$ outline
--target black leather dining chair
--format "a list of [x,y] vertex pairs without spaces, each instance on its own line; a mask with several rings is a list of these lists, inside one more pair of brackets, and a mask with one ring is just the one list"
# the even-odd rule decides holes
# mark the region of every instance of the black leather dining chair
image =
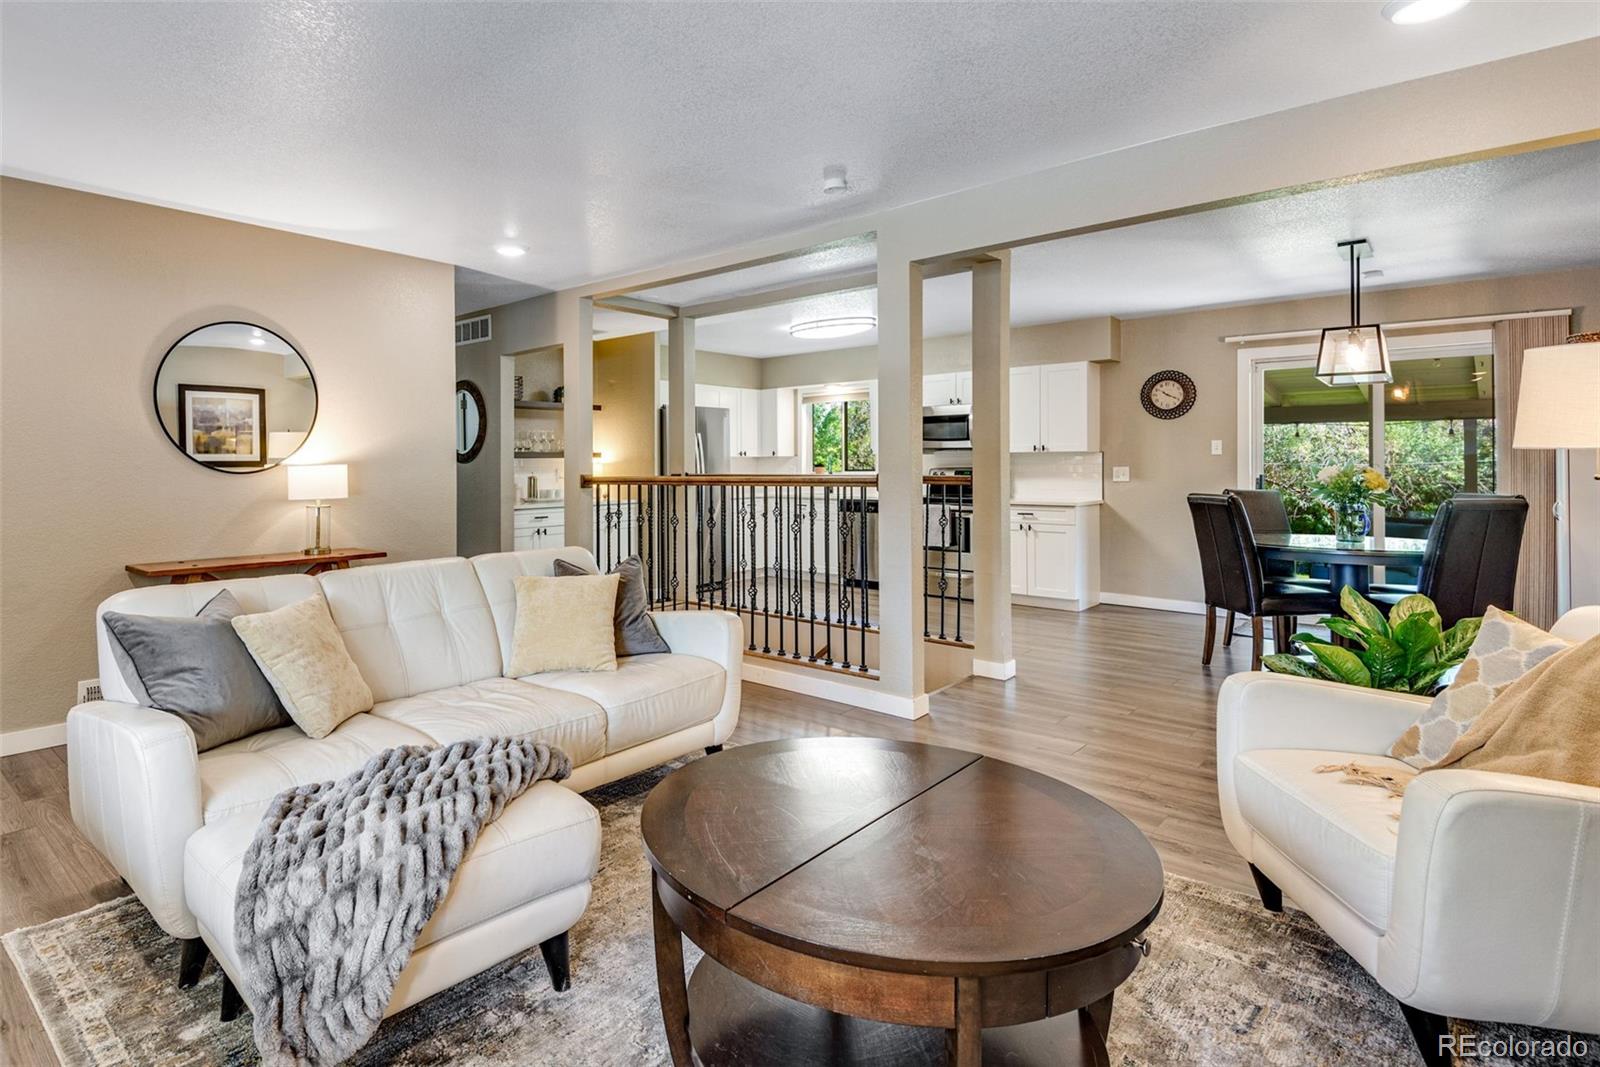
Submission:
[[1527,500],[1521,496],[1459,494],[1441,504],[1430,527],[1416,585],[1383,584],[1372,587],[1372,600],[1392,606],[1405,596],[1420,592],[1434,601],[1447,628],[1464,617],[1481,616],[1490,604],[1510,611],[1513,600],[1521,544],[1528,510]]
[[[1244,504],[1253,534],[1257,536],[1265,534],[1287,534],[1292,532],[1291,522],[1281,493],[1275,490],[1230,488],[1224,491],[1228,495],[1238,497]],[[1327,586],[1327,580],[1298,575],[1296,562],[1292,560],[1273,559],[1264,561],[1263,567],[1264,575],[1269,580],[1290,580],[1300,585]]]
[[1297,616],[1337,613],[1337,598],[1328,590],[1265,579],[1244,502],[1237,495],[1189,494],[1188,499],[1200,556],[1206,607],[1206,623],[1202,663],[1208,666],[1213,654],[1217,608],[1252,619],[1252,670],[1259,670],[1264,641],[1264,620],[1270,617],[1274,622],[1274,645],[1281,651],[1287,649]]

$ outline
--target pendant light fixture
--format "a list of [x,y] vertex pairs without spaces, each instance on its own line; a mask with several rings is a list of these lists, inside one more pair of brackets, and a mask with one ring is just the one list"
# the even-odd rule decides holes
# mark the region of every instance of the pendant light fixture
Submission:
[[1363,255],[1371,255],[1371,244],[1364,238],[1338,242],[1338,246],[1350,262],[1350,324],[1346,326],[1323,328],[1315,376],[1330,386],[1391,382],[1393,378],[1386,337],[1380,324],[1362,324],[1360,312],[1360,262]]

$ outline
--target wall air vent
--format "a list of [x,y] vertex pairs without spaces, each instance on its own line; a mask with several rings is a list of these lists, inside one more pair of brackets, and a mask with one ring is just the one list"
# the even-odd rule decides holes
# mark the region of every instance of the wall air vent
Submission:
[[492,322],[490,314],[485,314],[471,318],[455,321],[455,342],[457,346],[490,340],[492,336]]

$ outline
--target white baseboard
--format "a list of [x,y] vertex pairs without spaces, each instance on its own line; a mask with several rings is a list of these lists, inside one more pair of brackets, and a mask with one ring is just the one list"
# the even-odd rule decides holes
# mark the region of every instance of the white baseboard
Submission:
[[67,737],[65,722],[48,726],[0,733],[0,756],[6,756],[65,745]]
[[1191,614],[1205,614],[1205,604],[1198,602],[1109,592],[1101,592],[1101,603]]
[[906,719],[918,719],[928,714],[928,699],[926,694],[913,698],[898,694],[885,693],[868,687],[879,683],[854,684],[829,676],[829,672],[806,668],[785,669],[767,662],[746,658],[742,670],[744,680],[751,682],[853,706]]
[[1008,680],[1015,677],[1017,672],[1016,660],[1012,659],[1002,662],[980,660],[975,658],[972,663],[972,671],[975,676],[998,680]]

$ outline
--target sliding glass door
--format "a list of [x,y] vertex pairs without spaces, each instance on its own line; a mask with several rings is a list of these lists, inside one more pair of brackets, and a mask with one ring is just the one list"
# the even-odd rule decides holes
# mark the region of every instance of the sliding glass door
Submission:
[[[1315,345],[1307,344],[1241,351],[1242,399],[1249,407],[1247,483],[1282,493],[1295,532],[1327,533],[1332,531],[1330,514],[1313,496],[1317,472],[1325,466],[1364,462],[1384,471],[1391,481],[1394,505],[1373,515],[1373,533],[1423,538],[1440,504],[1457,493],[1490,493],[1496,486],[1492,339],[1486,330],[1455,334],[1390,338],[1395,381],[1388,385],[1328,387],[1314,376]],[[1415,574],[1391,568],[1386,577],[1391,582],[1414,581]]]

